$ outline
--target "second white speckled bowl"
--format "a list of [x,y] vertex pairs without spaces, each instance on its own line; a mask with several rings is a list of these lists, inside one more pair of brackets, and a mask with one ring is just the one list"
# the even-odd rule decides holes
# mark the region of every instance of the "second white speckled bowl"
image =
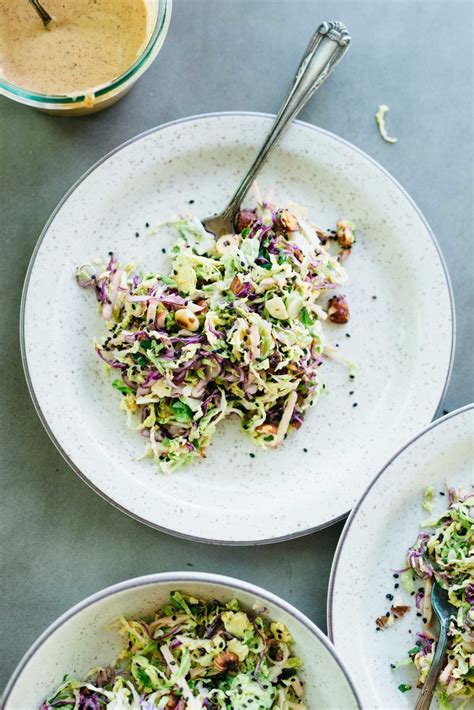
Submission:
[[[343,530],[332,566],[328,597],[328,626],[330,636],[343,653],[366,710],[385,708],[410,710],[416,703],[418,675],[413,665],[395,670],[390,666],[404,658],[417,639],[416,633],[424,629],[421,616],[417,616],[413,597],[404,590],[398,577],[394,579],[393,574],[404,567],[406,551],[415,542],[423,521],[436,519],[448,506],[447,485],[463,489],[466,493],[474,487],[474,403],[435,421],[393,456],[357,503]],[[411,606],[411,611],[382,633],[376,633],[375,619],[386,612],[392,603]],[[427,487],[434,487],[433,511],[427,512],[422,506],[423,494]],[[406,684],[412,689],[408,692],[399,692],[399,684]],[[393,601],[387,601],[386,593],[391,593]],[[432,708],[437,707],[437,702],[433,701]]]
[[170,592],[177,589],[201,598],[226,601],[234,597],[240,600],[244,608],[251,610],[255,603],[267,610],[268,618],[285,623],[294,639],[294,652],[302,658],[304,667],[301,677],[305,682],[307,705],[310,710],[343,708],[349,710],[361,707],[352,683],[340,658],[330,642],[310,620],[285,601],[257,586],[228,577],[190,572],[179,572],[151,575],[129,580],[103,590],[73,607],[47,629],[21,661],[4,693],[2,710],[35,710],[41,703],[60,683],[65,673],[79,678],[93,667],[112,662],[122,646],[122,639],[108,627],[119,616],[140,616],[152,613],[167,601]]

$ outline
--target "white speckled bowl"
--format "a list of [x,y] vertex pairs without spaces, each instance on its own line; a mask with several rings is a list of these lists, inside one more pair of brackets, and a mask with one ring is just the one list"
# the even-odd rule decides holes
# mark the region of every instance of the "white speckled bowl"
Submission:
[[294,639],[294,652],[302,658],[305,667],[300,677],[305,681],[307,705],[310,710],[337,708],[348,710],[361,707],[351,681],[340,658],[324,634],[304,615],[282,599],[254,585],[235,579],[218,575],[189,572],[178,572],[151,575],[132,579],[102,590],[69,610],[47,629],[22,659],[7,687],[3,699],[2,710],[35,710],[49,693],[57,687],[66,673],[79,677],[95,666],[112,662],[122,646],[120,636],[107,627],[120,615],[137,616],[150,614],[166,602],[170,592],[177,589],[204,599],[228,600],[236,596],[250,612],[255,603],[267,609],[268,618],[285,623]]
[[[328,623],[329,633],[337,648],[341,650],[357,687],[364,709],[413,708],[416,698],[417,673],[413,667],[392,671],[389,665],[406,657],[408,649],[414,645],[417,631],[421,631],[423,626],[414,609],[391,627],[377,634],[375,620],[390,608],[386,593],[394,594],[394,601],[414,606],[412,597],[395,585],[400,583],[392,574],[404,565],[406,551],[415,541],[420,530],[420,523],[433,518],[448,506],[447,497],[438,494],[446,491],[446,484],[469,491],[474,487],[474,404],[458,410],[433,423],[402,448],[385,467],[357,504],[348,520],[341,536],[332,567],[328,599]],[[435,488],[434,510],[430,513],[421,506],[423,494],[429,485]],[[403,683],[411,684],[414,689],[401,694],[397,686]]]
[[185,119],[153,130],[128,142],[93,167],[69,192],[50,219],[38,243],[26,278],[22,308],[22,353],[28,384],[40,417],[57,447],[79,475],[94,489],[113,504],[147,524],[188,538],[233,544],[272,541],[304,534],[344,517],[390,455],[431,420],[442,397],[450,373],[454,323],[448,278],[432,233],[415,205],[391,176],[362,152],[334,135],[296,121],[258,178],[262,193],[272,187],[278,202],[293,200],[309,207],[311,219],[328,228],[343,216],[356,222],[359,242],[346,263],[350,279],[345,291],[352,307],[349,326],[326,326],[341,352],[359,365],[356,381],[350,381],[345,367],[328,361],[320,371],[330,393],[312,408],[300,430],[292,433],[277,451],[257,449],[232,420],[222,424],[208,450],[207,458],[169,475],[159,474],[151,461],[138,461],[145,444],[135,430],[128,429],[118,405],[121,396],[110,385],[92,345],[92,337],[106,332],[91,294],[76,287],[74,268],[114,250],[122,261],[140,261],[163,272],[169,268],[168,256],[161,251],[171,243],[168,235],[151,236],[145,226],[189,210],[202,218],[223,206],[271,125],[272,117],[252,114],[219,114]]

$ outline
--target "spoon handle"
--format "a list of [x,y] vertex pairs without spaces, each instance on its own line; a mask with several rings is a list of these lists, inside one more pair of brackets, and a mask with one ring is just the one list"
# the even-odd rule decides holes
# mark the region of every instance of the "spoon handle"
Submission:
[[302,59],[289,92],[280,109],[272,128],[249,170],[241,181],[225,212],[232,215],[238,210],[256,175],[292,121],[307,102],[320,87],[348,49],[351,39],[346,27],[340,22],[333,21],[322,23],[312,37]]
[[431,704],[435,688],[444,663],[448,644],[448,628],[443,624],[440,628],[440,633],[432,663],[426,679],[415,706],[415,710],[428,710]]
[[52,19],[52,18],[42,5],[40,4],[39,0],[29,0],[30,3],[34,8],[43,22],[45,28]]

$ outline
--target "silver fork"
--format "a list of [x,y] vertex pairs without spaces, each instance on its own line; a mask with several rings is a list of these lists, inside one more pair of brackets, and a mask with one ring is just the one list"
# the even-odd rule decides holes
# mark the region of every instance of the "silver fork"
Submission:
[[344,24],[336,21],[322,23],[312,37],[302,59],[289,92],[281,107],[273,125],[253,163],[241,181],[236,191],[225,209],[220,214],[206,218],[202,222],[206,230],[218,236],[232,233],[236,216],[243,200],[258,172],[292,121],[311,97],[317,91],[346,52],[349,46],[351,39]]
[[439,636],[431,666],[415,706],[415,710],[428,710],[430,706],[438,679],[442,670],[447,651],[448,641],[448,634],[450,618],[454,611],[448,600],[447,592],[436,581],[433,585],[431,593],[431,604],[434,612],[439,622]]

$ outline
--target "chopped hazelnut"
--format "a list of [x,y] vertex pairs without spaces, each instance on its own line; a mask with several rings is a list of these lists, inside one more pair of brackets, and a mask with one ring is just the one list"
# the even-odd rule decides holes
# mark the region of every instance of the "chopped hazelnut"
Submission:
[[251,210],[244,210],[239,211],[235,219],[235,225],[236,231],[240,233],[244,229],[248,227],[255,221],[256,217],[255,212]]
[[345,220],[337,221],[336,229],[336,233],[338,240],[340,246],[346,249],[352,246],[355,241],[354,229],[353,225],[349,222]]
[[260,434],[265,435],[271,435],[275,436],[277,433],[278,429],[276,425],[271,423],[265,423],[256,427],[256,431]]
[[192,311],[187,308],[178,309],[175,313],[175,317],[176,323],[184,328],[193,332],[197,331],[199,327],[199,321],[196,315]]
[[299,225],[297,219],[287,210],[281,210],[278,214],[278,220],[280,224],[286,232],[293,232],[299,230]]
[[409,606],[401,605],[391,606],[391,611],[393,614],[395,618],[402,618],[409,611],[411,607]]
[[196,305],[200,307],[199,315],[200,314],[205,315],[209,310],[207,301],[205,299],[201,299],[196,302]]
[[387,626],[393,624],[393,616],[389,614],[388,616],[384,615],[380,617],[378,617],[375,621],[377,628],[382,629],[383,629]]
[[222,651],[214,660],[214,668],[220,672],[233,671],[237,670],[239,658],[235,653],[228,651]]
[[239,293],[243,286],[243,284],[240,280],[238,276],[235,276],[232,281],[230,285],[230,290],[236,295]]
[[328,303],[327,313],[329,320],[335,323],[342,324],[347,323],[350,317],[350,313],[348,304],[344,296],[333,296]]

